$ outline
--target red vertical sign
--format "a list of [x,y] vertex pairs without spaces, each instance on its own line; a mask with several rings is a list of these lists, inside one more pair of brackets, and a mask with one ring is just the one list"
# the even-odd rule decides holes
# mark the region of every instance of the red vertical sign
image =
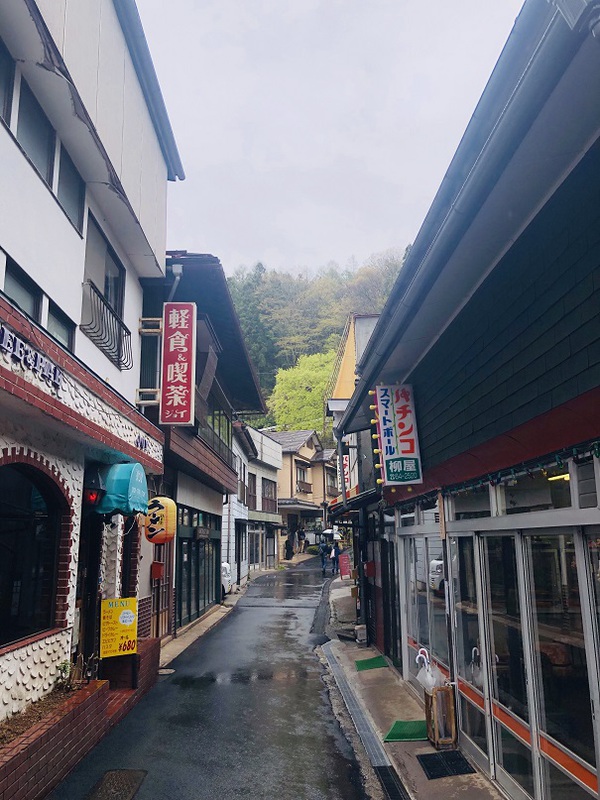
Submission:
[[340,574],[341,578],[351,578],[350,561],[349,554],[345,553],[341,553],[339,557],[339,564]]
[[160,394],[160,410],[159,425],[193,425],[195,413],[195,375],[196,353],[196,303],[168,302],[163,305],[163,327],[161,385]]

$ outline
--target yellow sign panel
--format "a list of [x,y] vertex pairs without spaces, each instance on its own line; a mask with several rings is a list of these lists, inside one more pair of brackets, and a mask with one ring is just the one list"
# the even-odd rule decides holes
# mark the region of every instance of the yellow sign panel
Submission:
[[104,658],[135,653],[137,652],[137,637],[138,603],[137,598],[117,598],[102,600],[101,607],[100,648],[100,658]]

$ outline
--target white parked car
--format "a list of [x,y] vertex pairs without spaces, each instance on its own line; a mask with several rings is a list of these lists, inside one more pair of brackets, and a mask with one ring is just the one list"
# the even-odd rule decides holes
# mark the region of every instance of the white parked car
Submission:
[[232,577],[231,568],[230,564],[226,562],[222,562],[221,566],[222,588],[222,592],[221,601],[223,601],[227,595],[231,593],[233,584],[232,583]]
[[434,594],[443,595],[445,591],[445,584],[443,570],[443,560],[434,559],[430,561],[429,570],[429,585]]

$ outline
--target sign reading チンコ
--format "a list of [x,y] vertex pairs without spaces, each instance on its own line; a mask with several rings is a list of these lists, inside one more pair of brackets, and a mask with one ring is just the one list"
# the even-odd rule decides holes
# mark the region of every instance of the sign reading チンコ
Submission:
[[410,385],[393,385],[389,386],[376,386],[377,425],[380,443],[383,485],[419,484],[423,482],[422,471],[412,390]]
[[102,600],[101,607],[100,648],[100,658],[104,658],[137,653],[137,631],[138,607],[136,598],[116,598]]
[[160,412],[159,425],[193,425],[195,413],[195,375],[196,353],[196,303],[168,302],[163,304],[162,376],[160,394]]

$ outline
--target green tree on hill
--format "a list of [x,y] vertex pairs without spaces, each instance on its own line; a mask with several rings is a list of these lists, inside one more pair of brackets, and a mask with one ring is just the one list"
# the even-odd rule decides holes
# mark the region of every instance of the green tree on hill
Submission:
[[275,387],[269,400],[269,409],[274,418],[277,429],[302,430],[316,430],[322,438],[323,443],[329,443],[331,439],[330,425],[324,414],[324,401],[325,389],[332,370],[337,351],[332,350],[327,353],[300,356],[296,366],[286,369],[280,369],[277,373]]

